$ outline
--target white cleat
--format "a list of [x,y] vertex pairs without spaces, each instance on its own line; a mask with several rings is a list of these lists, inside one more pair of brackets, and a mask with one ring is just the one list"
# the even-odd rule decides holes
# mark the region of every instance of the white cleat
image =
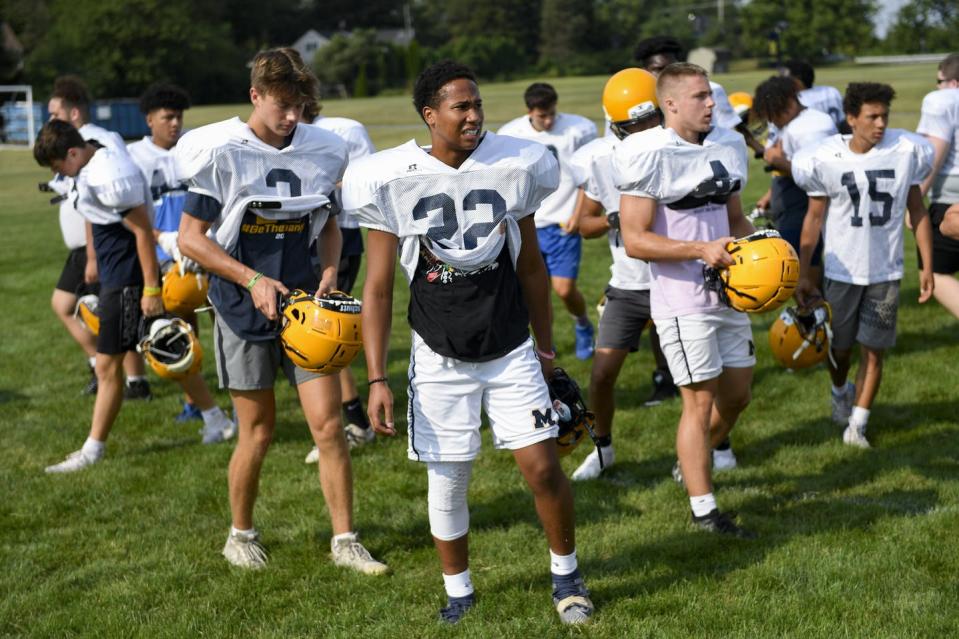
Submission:
[[721,450],[715,449],[712,451],[713,471],[716,472],[720,472],[730,470],[737,467],[737,460],[732,449],[728,448],[729,449]]
[[387,565],[372,558],[367,549],[358,541],[356,533],[352,533],[338,540],[331,540],[331,554],[334,564],[352,569],[367,575],[382,575],[387,573],[389,569]]
[[95,457],[87,454],[82,450],[78,450],[68,455],[65,460],[57,464],[49,466],[45,468],[45,473],[50,474],[57,474],[77,472],[100,461],[100,457]]
[[855,399],[855,385],[851,382],[847,382],[842,392],[838,395],[830,389],[831,401],[832,419],[835,424],[840,425],[847,425]]
[[236,434],[236,427],[234,423],[227,418],[224,413],[212,423],[204,426],[200,431],[203,444],[213,444],[229,440]]
[[373,441],[375,438],[375,433],[372,427],[364,428],[355,424],[349,423],[344,427],[344,432],[349,448],[352,449]]
[[865,436],[865,426],[858,426],[850,423],[843,432],[843,442],[844,444],[861,448],[867,449],[871,447]]
[[[602,449],[595,448],[584,460],[576,470],[572,473],[571,478],[574,481],[583,481],[597,478],[608,468],[613,465],[615,456],[613,447],[609,446]],[[602,467],[600,464],[600,451],[602,454]]]
[[306,464],[314,464],[318,463],[319,459],[319,454],[318,447],[314,445],[311,450],[307,455],[304,460]]
[[260,542],[258,533],[255,529],[252,533],[231,532],[222,551],[223,556],[233,565],[244,569],[258,570],[266,567],[268,555],[265,548]]

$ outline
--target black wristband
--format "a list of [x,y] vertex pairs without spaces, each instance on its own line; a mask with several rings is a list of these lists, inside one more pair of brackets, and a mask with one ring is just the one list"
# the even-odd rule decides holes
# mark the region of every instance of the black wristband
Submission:
[[384,383],[388,385],[389,383],[388,377],[380,377],[368,380],[368,386],[371,386],[377,383]]
[[607,212],[607,222],[610,227],[618,230],[620,227],[619,211]]

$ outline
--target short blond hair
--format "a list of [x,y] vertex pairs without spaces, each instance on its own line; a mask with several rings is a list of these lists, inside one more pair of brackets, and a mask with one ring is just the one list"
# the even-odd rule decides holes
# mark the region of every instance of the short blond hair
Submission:
[[252,61],[250,85],[260,93],[268,94],[294,104],[306,104],[318,101],[319,89],[318,80],[297,51],[289,47],[266,50],[259,52]]
[[688,77],[700,76],[708,80],[708,72],[703,68],[697,65],[686,62],[676,62],[665,67],[660,73],[657,80],[656,91],[658,99],[662,103],[665,95],[681,80]]

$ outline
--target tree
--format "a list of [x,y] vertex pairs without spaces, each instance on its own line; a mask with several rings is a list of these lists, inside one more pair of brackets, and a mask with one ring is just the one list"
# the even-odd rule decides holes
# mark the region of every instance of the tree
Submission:
[[592,2],[588,0],[543,0],[541,13],[539,54],[541,62],[562,67],[562,61],[570,56],[587,49],[592,23]]
[[912,0],[900,9],[894,24],[887,34],[884,44],[886,50],[899,53],[948,52],[956,50],[956,35],[959,31],[959,8],[953,0]]

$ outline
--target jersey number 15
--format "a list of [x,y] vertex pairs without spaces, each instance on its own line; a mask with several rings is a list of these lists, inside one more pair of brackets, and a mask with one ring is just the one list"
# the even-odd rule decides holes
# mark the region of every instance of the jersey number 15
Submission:
[[[881,169],[879,170],[866,170],[865,175],[868,182],[869,197],[871,201],[867,203],[869,213],[868,217],[871,226],[882,226],[890,220],[894,201],[893,195],[887,192],[880,191],[877,185],[878,179],[895,179],[895,171],[891,169]],[[841,175],[841,184],[847,189],[852,203],[853,213],[851,219],[851,226],[860,228],[863,224],[863,219],[860,213],[861,195],[853,172],[847,172]],[[873,213],[872,203],[882,204],[882,213],[877,215]]]

